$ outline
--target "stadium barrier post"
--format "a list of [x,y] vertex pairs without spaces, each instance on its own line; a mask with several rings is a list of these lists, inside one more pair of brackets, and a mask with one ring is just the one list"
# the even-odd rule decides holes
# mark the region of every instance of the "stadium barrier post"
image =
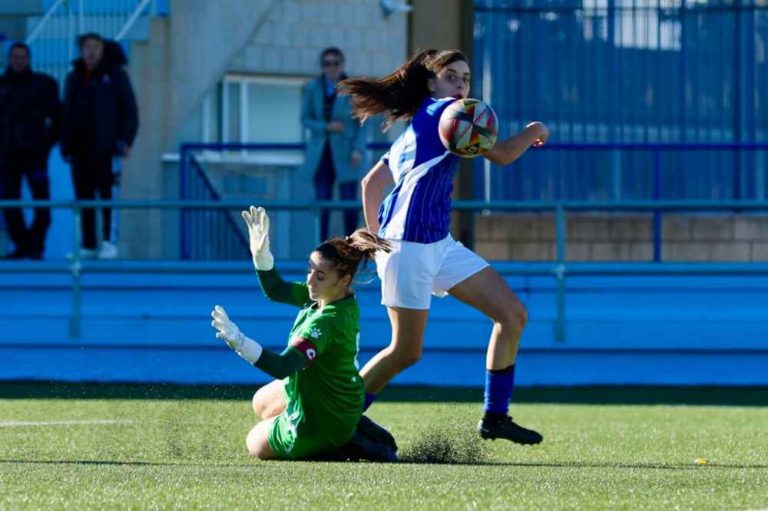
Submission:
[[556,305],[555,334],[555,342],[562,343],[566,341],[565,314],[565,292],[566,294],[565,280],[566,266],[565,268],[566,252],[566,231],[567,227],[566,222],[565,209],[562,203],[558,203],[556,210],[556,264],[554,269],[555,277],[557,282]]
[[[181,144],[179,166],[179,196],[180,200],[187,200],[187,158],[188,150],[186,144]],[[179,213],[180,245],[180,258],[183,260],[190,258],[188,253],[184,227],[187,220],[187,212],[186,208],[181,208]]]
[[80,227],[81,223],[81,215],[82,211],[80,205],[75,201],[72,207],[74,228],[73,231],[73,248],[70,268],[72,277],[71,313],[70,320],[70,337],[78,340],[81,336],[81,319],[80,315],[81,309],[81,276],[82,268],[80,255],[81,237]]
[[[662,258],[661,254],[662,234],[662,213],[659,209],[653,211],[653,229],[652,233],[653,239],[653,262],[661,262]],[[661,165],[660,150],[658,147],[654,150],[653,157],[653,196],[655,201],[661,200]]]

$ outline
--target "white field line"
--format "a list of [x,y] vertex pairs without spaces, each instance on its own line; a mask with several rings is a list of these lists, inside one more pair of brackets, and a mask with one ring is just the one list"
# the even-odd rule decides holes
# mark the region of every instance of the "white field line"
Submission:
[[59,420],[37,421],[8,421],[0,420],[0,428],[9,427],[47,426],[60,426],[83,425],[107,425],[130,424],[137,421],[131,420],[95,419],[87,419],[85,420]]

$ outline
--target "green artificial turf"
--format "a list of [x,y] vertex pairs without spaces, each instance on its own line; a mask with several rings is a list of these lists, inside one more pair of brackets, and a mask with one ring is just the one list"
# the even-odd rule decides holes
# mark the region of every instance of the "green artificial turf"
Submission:
[[[403,458],[420,461],[391,464],[299,462],[262,462],[248,458],[243,439],[254,421],[245,389],[164,387],[157,389],[124,387],[64,386],[79,392],[41,393],[38,385],[0,384],[0,509],[104,508],[257,509],[586,509],[758,509],[768,507],[768,409],[763,406],[764,391],[756,390],[752,402],[739,399],[739,389],[718,390],[718,399],[692,397],[691,390],[646,389],[642,400],[637,389],[629,389],[622,400],[622,389],[568,389],[557,391],[536,391],[523,392],[526,401],[512,408],[518,422],[543,432],[546,441],[538,447],[521,447],[501,441],[481,442],[473,432],[480,410],[475,391],[456,391],[453,402],[430,401],[429,397],[449,401],[451,390],[394,391],[373,406],[369,415],[392,430],[399,442]],[[702,402],[706,405],[649,404],[657,393],[660,402],[674,403],[674,392],[682,392],[680,402]],[[423,463],[438,457],[455,463]],[[712,405],[734,400],[739,406]],[[707,464],[694,463],[697,458],[707,459]]]

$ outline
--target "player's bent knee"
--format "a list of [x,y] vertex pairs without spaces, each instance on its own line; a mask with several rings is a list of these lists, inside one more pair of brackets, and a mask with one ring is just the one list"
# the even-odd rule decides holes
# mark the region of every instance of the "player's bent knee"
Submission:
[[261,460],[267,460],[272,458],[271,453],[268,449],[266,449],[262,446],[253,446],[247,445],[249,454],[252,456]]
[[406,351],[400,355],[399,360],[403,368],[409,367],[417,363],[421,358],[421,351],[412,351],[408,350],[410,351]]
[[266,408],[266,402],[264,394],[259,389],[254,395],[252,399],[252,407],[256,415],[260,418],[265,418]]
[[267,429],[257,426],[252,429],[246,437],[246,441],[245,441],[248,452],[251,456],[264,460],[273,458],[274,456],[268,444],[266,435]]
[[527,308],[523,305],[521,303],[517,309],[516,318],[518,324],[518,328],[522,330],[527,326],[528,320],[528,313]]
[[516,305],[500,309],[493,317],[494,322],[499,324],[503,329],[511,331],[521,331],[527,326],[528,318],[527,309],[521,304]]

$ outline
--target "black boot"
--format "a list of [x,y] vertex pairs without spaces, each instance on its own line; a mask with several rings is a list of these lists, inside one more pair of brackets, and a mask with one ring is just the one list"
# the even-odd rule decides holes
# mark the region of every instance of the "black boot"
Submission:
[[492,415],[488,414],[479,421],[477,431],[483,439],[495,439],[499,438],[506,439],[519,444],[528,445],[539,444],[543,439],[542,435],[535,431],[524,428],[515,423],[509,415]]
[[357,426],[357,432],[370,439],[378,443],[381,443],[389,447],[392,451],[397,452],[398,448],[394,437],[388,430],[374,422],[373,420],[363,414]]

